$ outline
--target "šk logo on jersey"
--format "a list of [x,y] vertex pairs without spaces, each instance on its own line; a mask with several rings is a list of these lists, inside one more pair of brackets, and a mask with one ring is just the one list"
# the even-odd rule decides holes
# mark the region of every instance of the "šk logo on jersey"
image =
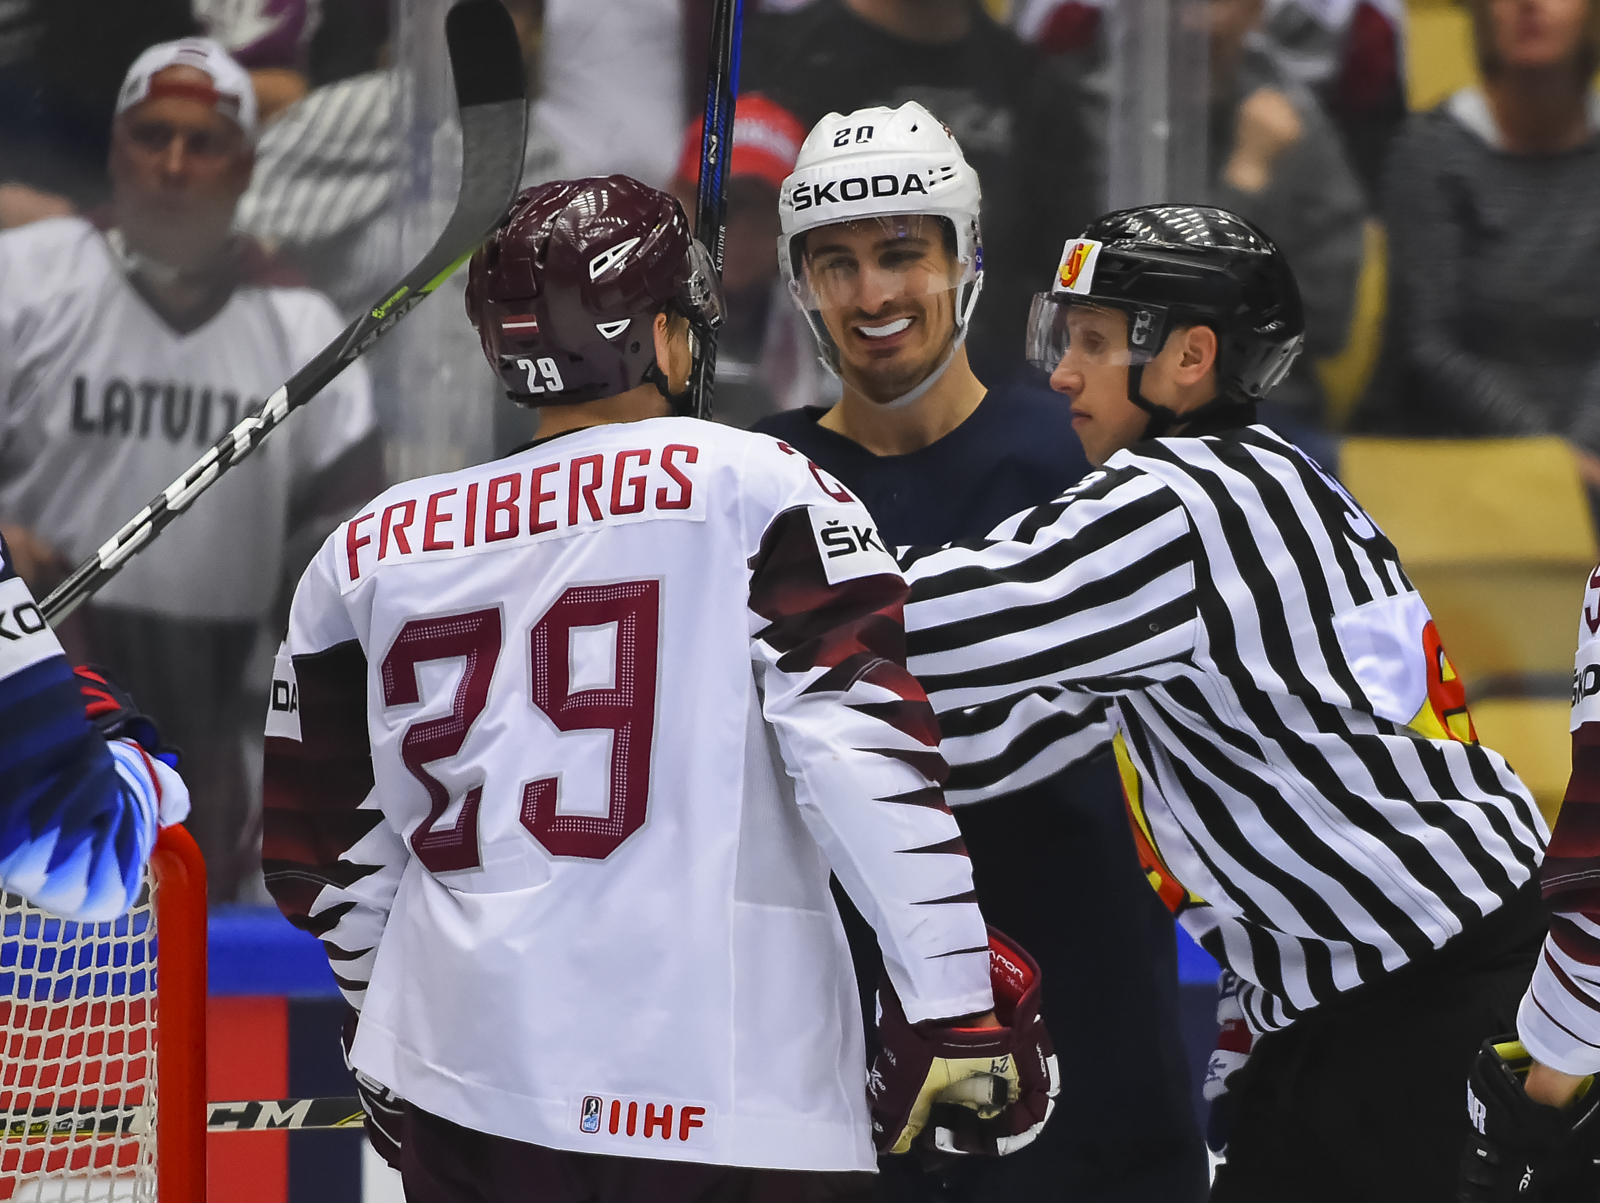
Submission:
[[575,1108],[576,1127],[581,1134],[618,1137],[638,1143],[646,1141],[660,1141],[702,1147],[710,1143],[715,1110],[707,1104],[679,1100],[667,1101],[589,1094],[577,1101]]
[[0,581],[0,679],[62,652],[59,643],[48,634],[49,627],[23,580],[13,573],[4,572],[4,579]]
[[819,507],[810,507],[808,512],[828,583],[832,585],[861,577],[886,573],[899,575],[898,565],[880,537],[875,525],[864,509],[857,507]]
[[1103,244],[1092,240],[1077,239],[1069,241],[1064,248],[1053,291],[1084,295],[1091,294],[1096,264]]

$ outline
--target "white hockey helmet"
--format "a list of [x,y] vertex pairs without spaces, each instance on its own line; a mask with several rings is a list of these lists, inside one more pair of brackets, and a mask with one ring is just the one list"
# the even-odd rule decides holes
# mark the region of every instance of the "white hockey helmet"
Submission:
[[793,299],[806,316],[819,345],[822,361],[836,375],[839,370],[839,350],[821,318],[823,303],[813,289],[803,262],[806,233],[822,227],[865,219],[931,215],[944,220],[953,229],[958,273],[947,285],[955,290],[955,340],[943,362],[915,389],[893,403],[910,403],[937,379],[964,340],[983,279],[979,180],[950,131],[921,104],[910,100],[897,108],[867,107],[846,115],[831,113],[820,120],[804,141],[794,170],[783,183],[779,199],[781,230],[778,249],[780,270]]

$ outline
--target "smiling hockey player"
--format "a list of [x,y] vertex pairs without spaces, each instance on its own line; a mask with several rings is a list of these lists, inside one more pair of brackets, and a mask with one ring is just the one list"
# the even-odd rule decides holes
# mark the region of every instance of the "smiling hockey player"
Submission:
[[[952,135],[919,103],[828,115],[814,127],[781,194],[780,265],[844,394],[837,406],[780,413],[756,426],[810,457],[867,505],[889,546],[979,539],[1012,512],[1049,501],[1089,471],[1063,397],[1022,379],[987,388],[969,366],[965,340],[984,282],[978,178]],[[895,1199],[1049,1198],[1061,1192],[1079,1203],[1144,1198],[1186,1203],[1206,1197],[1206,1159],[1191,1105],[1187,1066],[1177,1020],[1175,932],[1139,869],[1109,748],[1091,761],[1039,773],[996,798],[983,791],[1010,770],[1003,759],[955,773],[945,785],[972,859],[975,883],[986,917],[1029,947],[1054,985],[1044,1003],[1052,1031],[1091,1031],[1123,1051],[1119,1073],[1108,1080],[1088,1061],[1067,1061],[1068,1083],[1051,1124],[1025,1153],[1000,1161],[971,1161],[926,1175],[907,1158],[884,1159],[886,1195]],[[872,931],[841,904],[864,986],[877,979]]]
[[[375,1140],[399,1161],[410,1201],[846,1200],[871,1197],[873,1146],[909,1148],[922,1126],[947,1149],[1004,1151],[1030,1140],[1047,1115],[1053,1070],[1031,960],[982,924],[958,830],[942,800],[938,732],[923,693],[903,667],[902,580],[863,509],[839,483],[775,441],[679,415],[697,343],[719,317],[720,294],[709,261],[671,197],[616,176],[544,185],[526,192],[472,264],[467,303],[487,355],[514,400],[542,408],[541,438],[504,460],[394,487],[333,533],[298,587],[267,730],[267,881],[285,914],[323,939],[347,999],[361,1012],[350,1055],[369,1093]],[[880,1058],[867,1093],[851,963],[826,882],[834,870],[885,945]],[[989,1073],[1006,1085],[977,1119],[932,1107],[944,1088]]]

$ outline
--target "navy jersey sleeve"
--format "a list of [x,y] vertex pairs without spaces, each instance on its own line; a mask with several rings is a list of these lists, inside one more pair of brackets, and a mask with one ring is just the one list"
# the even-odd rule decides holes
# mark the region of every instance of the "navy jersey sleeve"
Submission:
[[130,741],[106,741],[88,721],[77,678],[24,582],[14,573],[4,541],[0,539],[0,887],[66,918],[104,922],[126,912],[138,895],[144,865],[154,844],[164,795],[184,790],[176,774]]

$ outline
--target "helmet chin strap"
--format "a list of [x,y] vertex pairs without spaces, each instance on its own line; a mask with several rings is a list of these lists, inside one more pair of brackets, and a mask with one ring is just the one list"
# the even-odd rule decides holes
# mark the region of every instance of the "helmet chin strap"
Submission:
[[[983,281],[981,271],[972,285],[972,289],[957,323],[950,349],[937,367],[907,393],[890,400],[875,403],[881,410],[898,410],[913,404],[928,392],[939,380],[950,366],[959,350],[964,344],[971,322],[971,317],[978,296],[981,292]],[[823,363],[838,374],[824,357]]]
[[1245,404],[1224,393],[1219,393],[1199,406],[1181,413],[1148,400],[1142,393],[1142,374],[1146,364],[1136,364],[1129,367],[1128,388],[1129,400],[1149,416],[1141,439],[1159,438],[1178,425],[1188,425],[1228,408],[1250,408]]

